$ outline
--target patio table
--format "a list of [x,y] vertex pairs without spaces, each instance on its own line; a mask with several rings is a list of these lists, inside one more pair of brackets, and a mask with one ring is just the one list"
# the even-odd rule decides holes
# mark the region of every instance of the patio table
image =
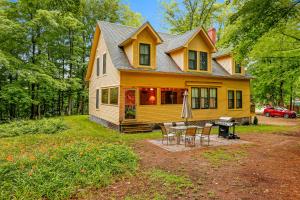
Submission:
[[169,128],[173,130],[174,130],[176,134],[177,138],[177,142],[178,146],[180,144],[181,134],[181,133],[189,128],[197,128],[197,131],[203,128],[202,126],[188,125],[190,126],[173,126]]

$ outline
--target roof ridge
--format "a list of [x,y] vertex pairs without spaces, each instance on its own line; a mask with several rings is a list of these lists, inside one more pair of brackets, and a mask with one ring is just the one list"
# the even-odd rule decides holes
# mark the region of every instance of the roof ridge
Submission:
[[[137,27],[127,25],[121,24],[118,22],[114,22],[116,23],[102,20],[97,20],[97,22],[101,22],[108,23],[114,25],[122,26],[124,27],[137,29],[143,25],[144,24],[148,22],[151,24],[149,21],[146,21],[139,26]],[[166,34],[174,36],[179,36],[184,34],[187,32],[180,34],[175,34],[164,32],[154,30],[158,33],[161,34]]]
[[140,27],[136,27],[127,25],[121,24],[118,22],[113,22],[102,20],[97,20],[97,22],[101,22],[108,23],[114,25],[122,26],[130,28],[135,28],[136,29]]

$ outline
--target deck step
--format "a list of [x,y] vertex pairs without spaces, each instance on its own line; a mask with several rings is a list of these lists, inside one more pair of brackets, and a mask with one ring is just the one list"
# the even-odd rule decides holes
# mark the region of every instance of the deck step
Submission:
[[121,132],[126,133],[130,133],[147,132],[152,132],[152,125],[148,123],[144,122],[125,122],[121,123]]

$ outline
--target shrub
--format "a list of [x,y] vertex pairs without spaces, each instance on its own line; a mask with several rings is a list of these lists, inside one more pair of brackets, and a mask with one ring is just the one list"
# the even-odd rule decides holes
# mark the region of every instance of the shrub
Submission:
[[253,122],[254,125],[258,125],[258,119],[255,115],[254,117]]
[[25,134],[42,134],[40,133],[49,134],[53,134],[61,131],[67,129],[67,127],[62,118],[47,118],[49,119],[33,120],[23,120],[11,122],[4,124],[0,125],[0,138],[3,137],[8,137],[17,136]]
[[80,189],[88,187],[99,187],[107,185],[112,181],[115,176],[134,172],[137,167],[137,156],[131,149],[123,145],[106,145],[102,146],[94,145],[89,145],[86,143],[78,143],[66,147],[52,148],[46,154],[36,153],[28,157],[24,157],[14,162],[13,157],[8,157],[3,163],[0,159],[0,199],[64,199],[69,198]]

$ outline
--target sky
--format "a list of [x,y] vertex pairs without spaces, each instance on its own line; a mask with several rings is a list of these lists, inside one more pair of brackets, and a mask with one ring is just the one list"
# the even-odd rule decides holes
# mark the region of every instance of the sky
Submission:
[[162,15],[163,10],[161,4],[161,0],[122,0],[122,2],[130,6],[131,10],[141,13],[145,20],[145,21],[149,21],[156,31],[163,32],[167,32],[166,28],[163,22],[163,13]]

